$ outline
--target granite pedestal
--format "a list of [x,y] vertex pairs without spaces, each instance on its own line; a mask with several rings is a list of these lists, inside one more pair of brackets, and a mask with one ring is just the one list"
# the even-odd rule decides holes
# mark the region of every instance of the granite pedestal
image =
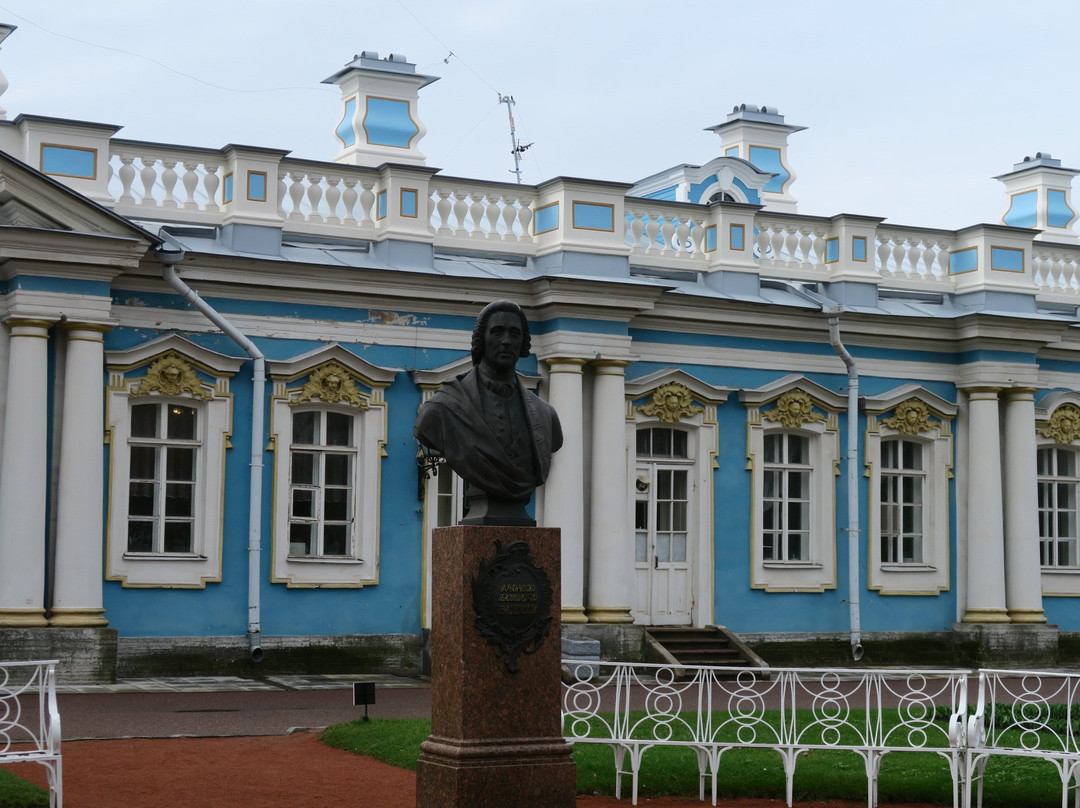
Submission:
[[[576,767],[561,730],[560,623],[560,534],[558,529],[491,526],[461,526],[435,529],[432,542],[432,735],[422,744],[417,769],[417,808],[572,808],[576,803]],[[547,636],[534,652],[517,655],[515,672],[509,669],[506,656],[478,631],[472,582],[501,547],[506,548],[517,542],[527,542],[531,562],[546,574],[552,589],[551,621]]]

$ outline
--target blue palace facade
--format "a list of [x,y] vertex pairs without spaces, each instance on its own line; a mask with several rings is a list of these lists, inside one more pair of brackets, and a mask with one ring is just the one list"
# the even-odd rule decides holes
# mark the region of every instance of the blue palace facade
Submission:
[[557,408],[566,440],[530,509],[540,525],[561,528],[563,634],[598,639],[606,658],[644,658],[649,627],[722,625],[772,663],[1063,661],[1080,657],[1080,255],[1071,190],[1075,172],[1045,153],[1025,158],[1003,176],[1002,221],[953,230],[899,226],[869,215],[801,216],[787,141],[800,130],[773,108],[739,105],[715,127],[719,156],[703,166],[681,164],[632,184],[562,176],[533,186],[444,176],[421,153],[420,90],[434,80],[400,57],[364,52],[325,81],[341,88],[341,121],[327,121],[340,149],[331,161],[300,159],[278,149],[233,145],[217,149],[121,139],[115,126],[19,113],[0,126],[0,659],[61,658],[61,680],[106,681],[117,676],[246,669],[416,673],[424,669],[433,528],[462,518],[460,481],[424,457],[411,431],[419,406],[444,383],[467,370],[472,323],[484,304],[504,297],[520,303],[531,324],[533,355],[517,366],[524,383]]

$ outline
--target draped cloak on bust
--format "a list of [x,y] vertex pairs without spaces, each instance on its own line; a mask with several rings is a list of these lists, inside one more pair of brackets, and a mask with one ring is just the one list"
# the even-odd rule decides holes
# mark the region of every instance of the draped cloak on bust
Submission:
[[546,480],[550,468],[551,454],[562,446],[563,439],[560,422],[553,407],[525,388],[515,374],[514,382],[524,407],[525,417],[533,448],[531,467],[524,468],[507,456],[484,416],[480,375],[475,366],[471,371],[446,383],[421,408],[413,431],[418,440],[445,458],[450,468],[464,480],[492,498],[519,501],[527,501],[535,489]]

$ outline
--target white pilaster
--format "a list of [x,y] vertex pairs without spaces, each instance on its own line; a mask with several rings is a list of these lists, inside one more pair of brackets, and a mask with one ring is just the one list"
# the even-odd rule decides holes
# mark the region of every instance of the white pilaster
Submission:
[[58,507],[53,592],[49,623],[58,626],[107,626],[104,615],[102,586],[103,512],[103,342],[101,326],[74,324],[66,328],[66,355],[58,488]]
[[967,602],[962,619],[963,623],[1010,623],[1006,608],[1001,459],[998,402],[999,388],[991,387],[968,388],[968,477],[967,500],[968,504],[967,545]]
[[10,319],[6,324],[10,333],[7,396],[2,454],[0,458],[0,626],[42,626],[47,624],[44,613],[47,458],[47,346],[49,321]]
[[1015,623],[1043,623],[1047,622],[1042,603],[1038,524],[1037,475],[1034,388],[1014,388],[1005,391],[1005,440],[1004,451],[1005,529],[1004,537],[1006,582],[1006,603],[1010,620]]
[[590,622],[607,623],[632,623],[632,585],[634,578],[632,531],[627,530],[627,457],[626,450],[624,370],[629,362],[617,360],[598,360],[591,363],[595,374],[592,401],[592,428],[589,578],[589,595],[586,613]]
[[584,608],[584,522],[583,493],[584,471],[583,437],[582,370],[585,360],[576,358],[548,358],[550,391],[548,401],[558,413],[564,437],[563,447],[553,455],[551,468],[544,489],[544,510],[543,527],[560,527],[562,550],[562,623],[587,623]]

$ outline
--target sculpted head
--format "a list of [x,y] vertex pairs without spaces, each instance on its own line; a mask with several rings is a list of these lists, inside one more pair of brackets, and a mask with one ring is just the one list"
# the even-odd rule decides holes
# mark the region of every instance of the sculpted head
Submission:
[[521,347],[517,358],[523,358],[529,356],[531,349],[531,338],[527,319],[519,305],[509,300],[498,300],[487,305],[481,312],[476,321],[472,335],[471,350],[472,361],[474,365],[479,364],[485,356],[487,331],[489,322],[492,316],[498,313],[506,313],[516,316],[520,323],[521,331]]

